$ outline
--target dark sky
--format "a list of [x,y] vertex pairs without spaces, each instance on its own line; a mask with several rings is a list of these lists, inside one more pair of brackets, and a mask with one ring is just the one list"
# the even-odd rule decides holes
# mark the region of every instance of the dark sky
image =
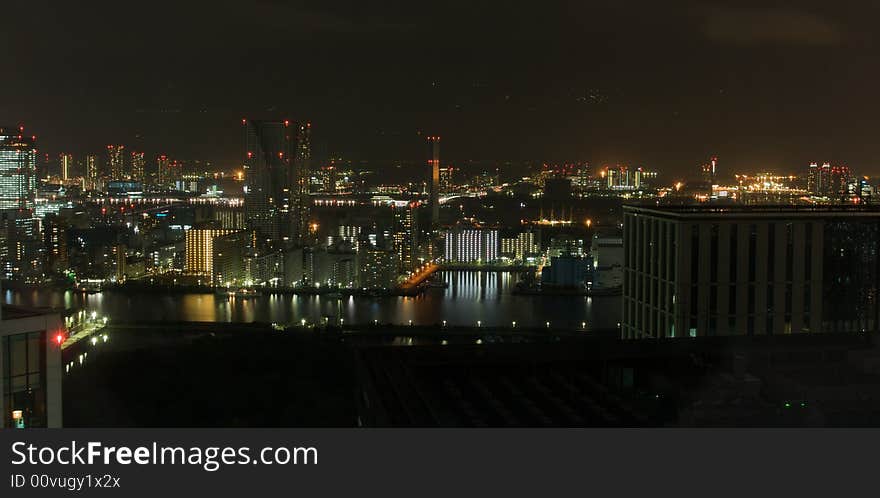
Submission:
[[112,142],[182,158],[201,158],[232,166],[241,153],[240,118],[286,117],[312,121],[315,144],[324,143],[328,151],[355,159],[422,159],[421,133],[442,134],[445,159],[583,160],[641,165],[680,175],[693,170],[709,155],[719,155],[722,169],[795,171],[814,159],[845,163],[866,174],[879,174],[880,56],[874,34],[880,8],[869,2],[802,1],[792,4],[612,0],[571,2],[389,1],[157,2],[6,2],[0,33],[0,122],[26,125],[46,151],[87,152]]

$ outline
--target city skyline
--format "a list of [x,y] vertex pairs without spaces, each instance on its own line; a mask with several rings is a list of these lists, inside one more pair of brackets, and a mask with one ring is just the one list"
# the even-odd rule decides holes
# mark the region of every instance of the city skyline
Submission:
[[85,5],[10,5],[0,54],[9,67],[0,82],[0,181],[0,428],[79,426],[611,427],[879,425],[880,415],[880,151],[874,138],[878,105],[874,6],[859,8],[804,1],[797,7],[778,3],[570,1],[492,6],[455,0],[433,4],[257,0],[193,5],[158,0],[130,11],[103,0]]

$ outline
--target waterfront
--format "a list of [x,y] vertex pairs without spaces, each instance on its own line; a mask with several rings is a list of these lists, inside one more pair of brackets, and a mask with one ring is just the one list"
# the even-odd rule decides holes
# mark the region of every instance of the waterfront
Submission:
[[87,308],[118,322],[143,321],[254,322],[294,323],[302,319],[317,323],[322,317],[341,318],[348,324],[384,323],[430,325],[446,322],[450,325],[459,325],[508,326],[514,321],[522,327],[541,327],[549,321],[556,328],[580,329],[585,322],[588,329],[613,329],[620,320],[620,296],[543,296],[510,294],[519,277],[516,273],[497,272],[447,271],[439,274],[447,288],[432,288],[417,296],[386,296],[382,297],[350,296],[339,298],[317,295],[265,294],[257,297],[243,298],[216,295],[212,293],[182,293],[166,294],[145,292],[109,291],[95,294],[41,289],[3,291],[4,302],[10,304],[71,309]]

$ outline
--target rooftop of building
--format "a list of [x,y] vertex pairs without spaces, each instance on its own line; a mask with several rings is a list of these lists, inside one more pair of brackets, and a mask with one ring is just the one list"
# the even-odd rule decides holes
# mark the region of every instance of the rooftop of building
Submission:
[[880,205],[850,204],[818,205],[777,205],[765,204],[757,205],[723,204],[624,204],[624,211],[628,213],[642,213],[661,217],[681,219],[729,217],[756,218],[790,217],[807,218],[823,218],[840,216],[853,217],[880,217]]
[[52,311],[48,309],[36,308],[32,308],[10,305],[2,304],[2,315],[0,319],[5,320],[11,320],[35,317],[51,313]]

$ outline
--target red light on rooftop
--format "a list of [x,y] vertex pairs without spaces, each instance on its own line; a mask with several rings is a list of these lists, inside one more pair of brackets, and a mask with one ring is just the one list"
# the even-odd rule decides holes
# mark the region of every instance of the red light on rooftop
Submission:
[[242,125],[246,125],[247,124],[247,120],[248,119],[244,118],[240,121],[242,121]]
[[290,121],[288,120],[284,120],[284,126],[286,127],[290,125]]

